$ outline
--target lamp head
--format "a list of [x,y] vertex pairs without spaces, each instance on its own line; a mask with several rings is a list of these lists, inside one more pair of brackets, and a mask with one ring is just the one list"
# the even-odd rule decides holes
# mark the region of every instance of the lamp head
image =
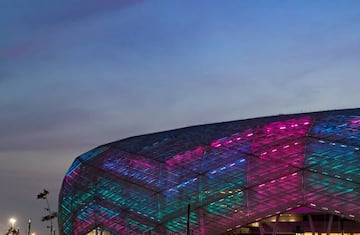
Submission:
[[9,221],[12,227],[14,227],[15,222],[16,224],[16,219],[12,217],[12,218],[9,219]]

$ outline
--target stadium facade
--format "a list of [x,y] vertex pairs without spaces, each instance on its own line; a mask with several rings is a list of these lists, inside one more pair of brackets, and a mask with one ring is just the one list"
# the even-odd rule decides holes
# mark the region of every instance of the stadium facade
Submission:
[[114,234],[185,234],[187,227],[188,204],[190,207],[189,220],[192,234],[221,234],[261,220],[299,208],[305,207],[340,216],[345,219],[360,221],[360,109],[348,109],[320,112],[275,116],[196,126],[129,138],[100,146],[76,158],[65,176],[59,198],[59,218],[60,234],[67,235],[72,234],[79,235],[86,234],[96,228],[101,228]]

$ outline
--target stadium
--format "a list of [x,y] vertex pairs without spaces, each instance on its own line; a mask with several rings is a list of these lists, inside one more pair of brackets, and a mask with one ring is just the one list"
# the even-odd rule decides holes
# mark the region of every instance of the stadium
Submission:
[[108,234],[192,234],[196,235],[213,234],[293,234],[297,233],[323,234],[335,232],[353,234],[360,231],[360,187],[360,109],[347,109],[266,117],[188,127],[174,130],[133,137],[99,146],[77,157],[65,175],[59,197],[59,226],[61,235]]

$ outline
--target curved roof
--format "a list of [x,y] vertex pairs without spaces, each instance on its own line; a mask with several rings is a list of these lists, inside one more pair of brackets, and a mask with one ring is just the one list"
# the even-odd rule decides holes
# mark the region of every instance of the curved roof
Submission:
[[360,220],[360,168],[360,109],[341,110],[267,117],[189,127],[175,130],[133,137],[100,146],[76,158],[65,176],[59,198],[59,222],[61,234],[84,234],[96,227],[102,227],[116,234],[139,234],[149,231],[153,234],[167,234],[186,231],[187,205],[191,208],[190,218],[191,228],[195,234],[217,234],[301,206],[305,206],[335,214],[340,214],[350,219]]

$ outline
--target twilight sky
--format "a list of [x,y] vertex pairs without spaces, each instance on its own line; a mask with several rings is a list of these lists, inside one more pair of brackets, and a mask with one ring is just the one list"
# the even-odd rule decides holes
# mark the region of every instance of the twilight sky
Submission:
[[27,218],[32,217],[34,231],[46,235],[45,225],[39,221],[44,213],[45,202],[36,200],[36,194],[44,188],[50,189],[52,207],[57,209],[57,197],[64,174],[76,156],[101,144],[131,136],[192,125],[278,114],[360,107],[360,0],[279,1],[275,0],[226,0],[161,0],[1,0],[0,5],[0,162],[0,234],[7,230],[9,216],[16,216],[20,227],[25,233]]

